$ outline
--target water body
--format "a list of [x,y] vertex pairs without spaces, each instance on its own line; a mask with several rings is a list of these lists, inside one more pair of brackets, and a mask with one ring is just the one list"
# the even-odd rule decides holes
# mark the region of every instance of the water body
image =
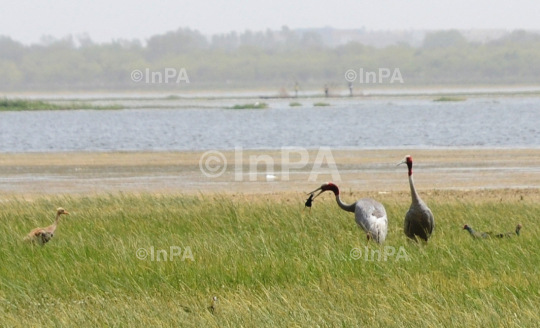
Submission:
[[194,108],[164,109],[96,110],[0,112],[0,152],[116,151],[190,151],[216,149],[223,150],[239,147],[246,149],[275,149],[288,146],[315,148],[326,146],[345,149],[478,147],[483,148],[536,148],[540,146],[540,98],[501,98],[476,98],[461,102],[434,102],[428,99],[402,100],[359,100],[327,99],[333,106],[325,107],[312,107],[313,100],[300,100],[306,106],[290,108],[287,101],[281,100],[269,101],[270,108],[263,110],[239,110]]

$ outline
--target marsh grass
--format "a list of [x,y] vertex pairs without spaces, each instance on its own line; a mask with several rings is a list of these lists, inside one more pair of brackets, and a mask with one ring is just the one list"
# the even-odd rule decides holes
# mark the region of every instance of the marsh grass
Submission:
[[263,102],[255,102],[257,103],[243,104],[238,104],[231,107],[228,108],[230,109],[263,109],[268,108],[268,104]]
[[297,107],[302,106],[302,104],[298,102],[292,102],[288,105],[291,107]]
[[80,102],[56,103],[39,100],[21,99],[12,99],[2,98],[0,101],[0,111],[19,111],[42,110],[58,110],[81,109],[106,110],[118,109],[122,109],[123,107],[119,105],[113,104],[104,106],[91,104],[86,102]]
[[432,101],[439,102],[451,102],[466,101],[467,99],[463,97],[453,96],[442,96],[440,97],[435,99]]
[[[317,199],[310,213],[303,210],[303,199],[219,196],[116,196],[41,199],[31,202],[16,200],[3,202],[0,207],[0,322],[10,327],[46,326],[183,327],[311,327],[316,326],[365,327],[532,327],[540,323],[540,277],[537,272],[540,265],[537,219],[540,213],[540,207],[537,203],[493,201],[437,197],[435,202],[424,196],[436,217],[436,231],[428,246],[418,246],[407,241],[402,232],[403,217],[409,205],[409,198],[380,195],[390,218],[389,236],[385,246],[404,247],[410,260],[369,261],[350,259],[351,248],[366,246],[365,235],[356,227],[352,214],[340,210],[329,194]],[[53,239],[44,247],[33,247],[22,242],[22,237],[34,227],[50,225],[57,206],[65,207],[72,214],[63,219]],[[178,257],[171,261],[139,260],[135,255],[138,248],[169,250],[170,246],[190,247],[195,261]],[[524,224],[521,237],[504,240],[474,240],[461,228],[466,222],[479,230],[511,231],[518,221]],[[220,297],[215,314],[207,310],[213,295]],[[379,246],[369,243],[369,250],[379,250]]]
[[321,107],[330,106],[331,104],[323,102],[317,102],[312,105],[316,107]]

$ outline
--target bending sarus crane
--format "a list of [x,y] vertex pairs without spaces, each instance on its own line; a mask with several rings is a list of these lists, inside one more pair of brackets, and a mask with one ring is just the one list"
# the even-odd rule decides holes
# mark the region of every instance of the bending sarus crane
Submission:
[[36,228],[31,231],[24,239],[33,243],[37,243],[42,246],[49,241],[53,236],[58,224],[61,215],[68,215],[70,214],[61,207],[57,209],[56,219],[53,224],[45,228]]
[[344,210],[350,212],[355,213],[355,220],[359,227],[365,231],[368,241],[372,239],[381,245],[385,240],[387,235],[388,225],[386,210],[382,204],[370,198],[363,198],[352,204],[344,204],[341,199],[338,186],[330,182],[323,185],[310,193],[312,194],[320,190],[320,192],[311,199],[313,199],[325,191],[331,191],[335,194],[338,205]]
[[417,242],[417,237],[427,242],[433,232],[434,226],[434,216],[429,208],[418,195],[414,185],[412,169],[413,163],[412,156],[408,155],[397,165],[406,163],[408,167],[408,172],[412,201],[411,205],[405,217],[404,226],[404,232],[407,237]]

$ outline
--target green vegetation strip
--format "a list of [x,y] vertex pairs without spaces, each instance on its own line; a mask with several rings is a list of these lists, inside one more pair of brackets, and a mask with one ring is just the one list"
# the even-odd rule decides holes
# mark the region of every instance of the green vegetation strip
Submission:
[[124,108],[119,105],[105,105],[107,106],[96,105],[86,102],[65,102],[67,103],[48,102],[40,100],[16,99],[10,99],[4,98],[0,100],[0,111],[17,111],[40,110],[59,110],[82,109],[107,110],[120,109]]
[[436,102],[453,102],[464,101],[467,99],[463,97],[451,96],[442,96],[433,100]]
[[243,104],[238,104],[234,106],[230,107],[227,108],[231,109],[263,109],[268,108],[268,104],[263,102],[255,102],[257,103]]
[[[303,210],[303,199],[251,199],[228,196],[118,196],[4,201],[0,210],[0,322],[7,327],[35,326],[37,317],[41,326],[67,327],[80,326],[141,327],[285,327],[289,326],[398,327],[535,327],[540,321],[539,228],[540,204],[534,202],[474,201],[452,196],[445,200],[432,201],[424,195],[437,220],[434,236],[426,247],[408,242],[402,232],[403,219],[411,200],[383,198],[389,217],[389,236],[383,247],[366,242],[366,236],[355,224],[353,214],[340,210],[331,195],[317,199],[310,212]],[[26,245],[21,238],[32,229],[51,224],[57,206],[63,207],[72,214],[63,218],[52,240],[44,247]],[[520,238],[474,240],[461,228],[466,222],[480,231],[512,231],[518,221],[524,225]],[[387,246],[407,255],[410,261],[394,256],[380,258],[372,252],[385,252]],[[352,259],[351,250],[356,247],[365,254],[366,246],[369,256]],[[213,295],[219,297],[213,313],[208,310]]]
[[330,106],[330,104],[328,103],[320,102],[316,102],[318,103],[314,103],[313,106],[319,107]]

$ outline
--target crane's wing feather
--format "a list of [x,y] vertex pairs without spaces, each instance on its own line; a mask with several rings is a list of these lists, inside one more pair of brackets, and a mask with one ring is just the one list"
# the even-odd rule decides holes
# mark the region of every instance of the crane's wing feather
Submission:
[[386,239],[388,224],[386,210],[382,204],[370,198],[364,198],[356,201],[355,217],[356,223],[365,231],[371,235],[378,243],[382,243]]

